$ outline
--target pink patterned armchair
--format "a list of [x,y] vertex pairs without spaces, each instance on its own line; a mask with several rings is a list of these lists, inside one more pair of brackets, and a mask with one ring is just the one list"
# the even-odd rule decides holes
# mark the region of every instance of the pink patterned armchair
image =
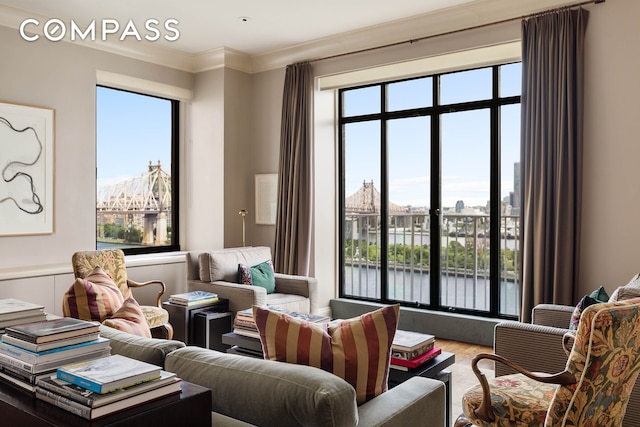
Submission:
[[[472,362],[473,370],[480,381],[479,385],[468,390],[463,397],[463,414],[456,423],[456,427],[471,426],[529,427],[534,426],[591,426],[596,427],[621,426],[632,389],[640,371],[640,298],[623,301],[598,304],[587,307],[582,313],[572,349],[564,371],[554,375],[532,373],[501,357],[493,354],[478,354]],[[506,364],[521,373],[503,376],[488,380],[476,365],[483,358]],[[545,355],[540,353],[539,358],[544,359]]]
[[96,266],[100,266],[116,284],[120,290],[124,299],[129,298],[132,294],[131,288],[141,287],[151,285],[157,285],[160,289],[157,295],[155,306],[141,306],[142,311],[150,329],[157,328],[163,328],[167,339],[172,339],[173,335],[173,329],[169,321],[169,316],[167,311],[162,308],[161,302],[161,298],[166,289],[165,285],[162,281],[156,280],[140,283],[128,279],[125,263],[125,257],[123,251],[119,249],[110,250],[79,252],[74,253],[72,257],[72,263],[74,274],[76,278],[84,278],[90,274]]

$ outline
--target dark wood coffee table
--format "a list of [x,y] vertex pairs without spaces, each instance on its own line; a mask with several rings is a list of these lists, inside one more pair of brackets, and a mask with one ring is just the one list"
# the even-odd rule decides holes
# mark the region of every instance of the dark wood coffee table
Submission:
[[3,425],[10,426],[48,427],[55,426],[82,427],[109,427],[150,426],[158,427],[187,426],[211,426],[211,390],[185,381],[181,382],[182,392],[178,395],[168,396],[94,420],[90,421],[36,398],[33,394],[0,380],[0,417]]

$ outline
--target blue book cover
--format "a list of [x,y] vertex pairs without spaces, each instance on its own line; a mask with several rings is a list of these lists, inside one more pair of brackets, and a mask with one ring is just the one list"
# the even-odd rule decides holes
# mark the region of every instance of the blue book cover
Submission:
[[56,375],[58,378],[87,389],[102,394],[107,393],[112,391],[155,379],[160,377],[161,367],[119,355],[111,355],[105,357],[58,368]]
[[171,295],[169,299],[171,301],[175,301],[190,302],[209,299],[217,298],[218,295],[214,293],[203,291],[193,291],[185,293]]
[[109,339],[100,337],[95,340],[79,343],[38,352],[33,352],[4,341],[0,341],[0,353],[19,359],[28,363],[35,364],[41,363],[54,360],[61,360],[71,356],[87,352],[95,351],[99,348],[107,347],[109,344]]

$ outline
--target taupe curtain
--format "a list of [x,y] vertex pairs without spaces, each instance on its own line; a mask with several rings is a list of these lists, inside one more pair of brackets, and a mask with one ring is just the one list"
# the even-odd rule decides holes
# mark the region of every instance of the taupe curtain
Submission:
[[576,304],[580,239],[583,133],[583,75],[584,37],[588,15],[588,11],[581,9],[555,11],[522,21],[522,128],[521,143],[522,197],[521,221],[522,227],[522,304],[521,319],[528,322],[531,317],[531,308],[540,303]]
[[287,66],[285,80],[283,97],[278,188],[278,205],[276,221],[276,235],[274,259],[275,271],[286,274],[308,275],[311,255],[312,223],[312,164],[311,160],[312,150],[312,109],[313,87],[312,71],[310,63],[300,63]]

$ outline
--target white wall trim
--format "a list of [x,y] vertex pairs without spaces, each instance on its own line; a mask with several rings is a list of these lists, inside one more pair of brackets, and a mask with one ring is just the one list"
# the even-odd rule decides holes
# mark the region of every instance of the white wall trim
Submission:
[[[51,276],[63,274],[69,274],[73,273],[71,262],[62,264],[38,265],[13,268],[0,269],[0,288],[2,285],[2,281],[9,280],[47,276]],[[160,265],[180,263],[186,262],[185,256],[186,252],[169,252],[144,255],[129,255],[125,257],[125,262],[127,267],[134,267]]]
[[175,86],[130,76],[121,74],[114,73],[102,70],[96,70],[96,80],[98,84],[115,88],[140,92],[147,94],[159,96],[165,98],[187,101],[192,100],[192,90]]
[[487,66],[514,61],[519,61],[521,57],[521,40],[496,45],[470,49],[451,53],[412,60],[318,77],[317,82],[319,90],[332,89],[399,79],[463,69]]

